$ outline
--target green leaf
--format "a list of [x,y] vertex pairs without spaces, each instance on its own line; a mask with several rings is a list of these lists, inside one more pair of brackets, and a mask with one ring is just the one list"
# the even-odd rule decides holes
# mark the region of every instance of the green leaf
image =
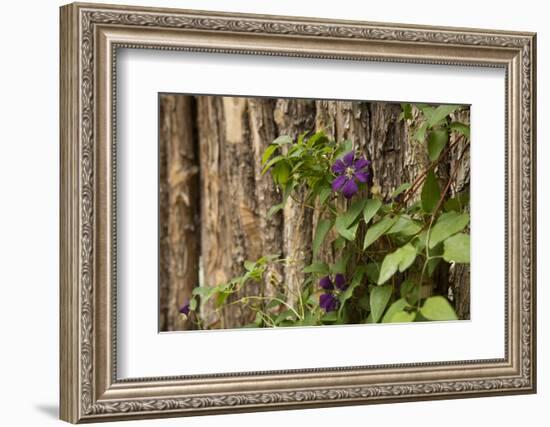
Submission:
[[417,129],[413,137],[414,139],[420,142],[424,142],[426,136],[427,126],[428,126],[427,122],[423,122]]
[[285,161],[281,161],[273,166],[271,173],[274,179],[281,187],[284,187],[288,181],[291,171],[289,164]]
[[261,173],[262,175],[266,173],[268,169],[276,163],[284,159],[284,156],[280,155],[279,155],[277,156],[276,156],[270,160],[269,161],[264,167]]
[[409,183],[404,183],[400,185],[393,191],[393,192],[391,196],[393,198],[397,197],[398,195],[407,190],[411,187],[411,184]]
[[470,137],[470,127],[460,122],[452,122],[448,127],[449,129],[454,130],[463,135],[467,138],[469,139]]
[[438,181],[432,168],[428,173],[422,189],[421,196],[421,202],[423,210],[428,213],[431,213],[436,207],[441,195]]
[[347,253],[347,254],[341,257],[335,264],[331,265],[330,270],[333,273],[340,273],[344,274],[346,271],[347,265],[352,254],[351,253]]
[[409,303],[415,305],[418,300],[420,288],[416,283],[411,280],[407,279],[408,280],[403,281],[400,288],[400,297],[406,299]]
[[416,314],[415,312],[399,311],[397,311],[392,315],[390,321],[389,319],[389,323],[406,323],[414,321]]
[[427,104],[416,104],[417,108],[422,112],[426,119],[429,119],[435,110],[435,107],[431,106],[430,106]]
[[318,222],[314,236],[313,243],[312,242],[313,257],[316,257],[322,244],[323,244],[325,238],[328,232],[332,227],[332,221],[327,219],[322,219]]
[[398,249],[400,255],[399,268],[399,272],[403,272],[412,265],[416,258],[417,252],[415,247],[410,243],[409,243]]
[[352,151],[353,147],[353,142],[350,140],[344,140],[339,147],[335,154],[337,158],[339,158],[351,151]]
[[305,273],[311,273],[328,274],[329,272],[329,268],[327,264],[322,262],[313,262],[312,264],[306,267],[302,270]]
[[231,292],[225,291],[227,292],[219,292],[216,297],[216,302],[215,304],[218,308],[222,306],[230,295],[233,293]]
[[341,217],[337,217],[335,224],[335,227],[339,234],[346,239],[350,241],[351,241],[355,240],[357,229],[359,224],[358,223],[348,229],[343,227]]
[[354,290],[357,286],[361,285],[364,274],[365,274],[366,268],[365,266],[359,266],[356,270],[352,278],[351,282],[344,292],[340,293],[339,299],[341,304],[340,307],[340,312],[343,308],[345,303],[353,294]]
[[293,142],[292,138],[290,136],[286,135],[282,135],[278,137],[271,143],[274,144],[279,145],[292,144]]
[[394,226],[393,226],[388,230],[387,234],[400,234],[404,236],[411,236],[418,233],[421,229],[421,226],[417,222],[412,220],[410,217],[403,215],[399,215],[398,219]]
[[400,115],[400,119],[402,119],[407,120],[412,119],[412,105],[409,103],[401,103],[402,112]]
[[327,137],[323,131],[319,131],[310,137],[307,141],[307,146],[311,148],[320,143],[324,143],[328,142],[328,138]]
[[346,245],[346,239],[341,236],[338,236],[332,243],[333,249],[337,251],[340,251],[344,249]]
[[393,303],[388,309],[384,315],[382,319],[382,323],[390,323],[392,318],[395,313],[402,311],[406,308],[407,308],[411,307],[404,298],[401,298]]
[[292,319],[292,321],[295,315],[295,314],[292,310],[288,309],[283,311],[277,316],[277,317],[275,320],[275,324],[280,324],[283,320]]
[[432,127],[438,124],[448,116],[460,107],[456,105],[440,105],[434,110],[428,119],[428,127]]
[[204,303],[209,299],[216,293],[218,289],[217,287],[201,286],[199,287],[193,288],[192,295],[196,295],[200,297],[203,304]]
[[244,263],[244,267],[247,271],[251,271],[255,268],[256,264],[255,262],[249,260],[245,260]]
[[195,311],[197,307],[197,302],[196,298],[191,298],[189,301],[189,308],[191,311]]
[[365,235],[364,243],[363,248],[364,250],[385,233],[394,225],[397,220],[397,217],[389,217],[387,216],[375,224],[369,227]]
[[429,277],[431,277],[433,274],[435,270],[440,263],[441,262],[441,258],[435,258],[429,260],[427,266],[427,272]]
[[380,270],[380,274],[378,280],[378,284],[381,285],[391,278],[398,270],[401,272],[405,271],[413,263],[416,258],[417,253],[416,248],[411,244],[409,243],[384,257]]
[[322,188],[319,192],[319,202],[320,204],[324,204],[327,199],[331,194],[332,193],[332,189],[329,187],[324,187],[326,188]]
[[271,218],[274,214],[278,212],[284,208],[284,203],[280,203],[278,204],[273,206],[268,210],[267,215],[266,213],[267,218]]
[[396,272],[400,263],[401,257],[399,250],[396,251],[385,256],[381,266],[380,273],[378,280],[378,286],[384,283],[392,277]]
[[464,263],[470,263],[470,237],[468,234],[460,233],[447,238],[444,242],[444,248],[443,257],[447,262]]
[[459,232],[465,228],[469,222],[469,214],[465,213],[460,214],[454,211],[442,213],[430,232],[429,248],[432,248],[450,236]]
[[349,228],[349,227],[357,218],[363,210],[366,204],[366,200],[357,200],[351,204],[351,205],[342,216],[339,216],[336,221],[338,222],[340,220],[341,225],[345,228]]
[[374,287],[370,294],[370,305],[373,323],[377,323],[381,317],[390,299],[392,292],[392,286],[388,285]]
[[378,211],[382,205],[381,201],[377,199],[367,199],[364,207],[363,214],[363,218],[366,224],[367,223],[374,217],[374,216]]
[[273,144],[268,146],[263,155],[262,158],[261,164],[264,165],[275,151],[278,148],[280,148],[276,145]]
[[426,299],[426,300],[420,310],[420,312],[426,319],[431,320],[439,321],[450,320],[459,320],[453,308],[445,297],[441,296],[434,296]]
[[448,141],[449,137],[447,130],[443,129],[437,129],[429,133],[428,140],[428,145],[427,143],[429,159],[433,161],[437,160]]
[[469,192],[465,191],[456,195],[455,197],[448,200],[444,203],[444,211],[461,211],[468,205],[469,201]]
[[321,321],[326,322],[333,322],[337,320],[338,313],[336,311],[332,311],[332,312],[325,313],[321,318]]
[[368,263],[365,267],[367,277],[371,283],[377,283],[380,272],[380,263],[376,263],[372,262],[374,263]]
[[370,313],[370,301],[369,296],[371,296],[367,293],[365,293],[357,300],[358,306],[365,311]]
[[304,319],[297,324],[298,326],[298,324],[302,326],[313,326],[317,324],[317,320],[314,314],[310,312],[305,315]]

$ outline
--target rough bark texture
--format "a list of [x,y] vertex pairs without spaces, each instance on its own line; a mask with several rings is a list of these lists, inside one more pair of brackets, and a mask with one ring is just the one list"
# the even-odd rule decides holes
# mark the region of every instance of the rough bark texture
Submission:
[[193,289],[198,283],[200,246],[200,240],[196,238],[199,232],[198,203],[199,199],[198,184],[198,175],[199,171],[195,149],[193,98],[163,94],[160,98],[161,119],[159,144],[160,154],[159,174],[160,188],[160,256],[159,276],[161,301],[160,302],[160,330],[193,329],[191,319],[185,319],[179,315],[179,308],[190,296]]
[[[242,265],[245,260],[255,260],[263,255],[281,255],[291,262],[271,268],[264,283],[249,286],[229,301],[234,301],[246,295],[259,294],[272,297],[286,283],[289,301],[294,301],[303,278],[302,268],[310,263],[312,235],[319,219],[317,214],[302,208],[298,202],[289,200],[283,211],[267,219],[267,211],[280,201],[281,195],[277,192],[269,174],[261,175],[261,156],[267,145],[278,136],[285,134],[294,138],[306,131],[324,130],[328,136],[337,140],[350,139],[358,150],[363,151],[371,162],[372,174],[371,191],[387,198],[399,184],[412,180],[428,163],[425,146],[412,138],[405,122],[399,121],[400,105],[377,102],[359,102],[289,99],[275,99],[196,96],[195,125],[200,167],[200,210],[201,284],[215,286],[243,273]],[[469,266],[457,265],[454,269],[436,272],[441,279],[439,292],[449,295],[455,302],[457,312],[461,318],[469,318]],[[220,312],[215,309],[213,301],[201,308],[206,328],[228,328],[241,326],[254,319],[255,312],[242,310],[242,304],[234,304]],[[452,195],[469,187],[469,157],[464,162],[450,161],[440,166],[439,174],[443,183],[456,169],[457,185],[451,189]],[[161,170],[161,218],[166,218],[169,199],[163,189],[167,184]],[[161,319],[171,301],[164,296],[166,286],[161,284]],[[450,157],[456,159],[464,150],[464,143],[459,143]],[[332,263],[338,255],[325,251],[319,256]],[[458,120],[469,123],[469,114],[462,112]],[[161,164],[169,160],[161,148]],[[195,127],[182,117],[182,123],[190,128]],[[161,268],[161,283],[166,283],[163,275],[167,272]],[[161,255],[167,249],[161,241]],[[170,225],[161,222],[161,230]],[[186,138],[177,138],[184,145]],[[183,325],[171,325],[176,330]],[[298,200],[305,195],[298,193]]]
[[[263,255],[279,255],[283,253],[281,229],[282,217],[267,218],[268,209],[281,200],[272,183],[269,174],[261,176],[261,157],[266,147],[278,134],[273,117],[274,102],[270,100],[229,97],[199,97],[198,102],[199,143],[201,152],[202,227],[202,251],[205,285],[217,285],[243,273],[242,266],[245,260],[255,261]],[[205,308],[208,326],[229,328],[241,326],[254,320],[255,313],[239,304],[234,304],[219,312],[214,311],[214,302],[209,302]],[[229,303],[248,295],[274,295],[275,290],[271,283],[281,283],[283,271],[274,268],[268,272],[266,282],[259,285],[251,284],[230,298]]]
[[[284,267],[284,279],[288,294],[287,300],[293,305],[298,297],[300,291],[299,284],[303,282],[304,277],[303,268],[311,263],[312,222],[313,214],[311,210],[305,208],[299,203],[305,201],[306,193],[301,189],[297,189],[295,196],[297,200],[289,199],[283,210],[283,255],[287,261]],[[314,101],[292,99],[278,99],[273,113],[279,135],[288,135],[295,139],[301,133],[312,130],[314,126],[315,110],[315,105]]]

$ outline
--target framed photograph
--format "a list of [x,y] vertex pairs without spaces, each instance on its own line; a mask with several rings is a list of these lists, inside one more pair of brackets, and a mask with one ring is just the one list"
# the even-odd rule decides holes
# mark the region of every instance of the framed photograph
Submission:
[[514,32],[87,4],[72,4],[61,7],[61,220],[60,347],[61,418],[72,423],[222,413],[530,393],[536,392],[536,330],[535,34]]

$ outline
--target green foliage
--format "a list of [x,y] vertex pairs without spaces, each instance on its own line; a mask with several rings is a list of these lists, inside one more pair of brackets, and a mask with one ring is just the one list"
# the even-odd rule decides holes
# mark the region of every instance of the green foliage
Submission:
[[447,299],[442,296],[434,296],[426,299],[420,310],[423,317],[429,320],[439,321],[450,320],[456,320],[458,319],[454,310]]
[[[311,240],[311,263],[302,269],[303,279],[301,283],[287,283],[273,272],[300,261],[273,255],[243,262],[241,274],[225,283],[199,286],[194,289],[189,307],[199,321],[198,326],[205,329],[200,316],[202,308],[210,300],[219,311],[234,304],[248,307],[253,314],[244,327],[314,326],[326,324],[407,322],[433,320],[453,320],[457,318],[452,306],[444,296],[436,295],[426,297],[424,290],[434,289],[434,273],[439,266],[469,262],[470,242],[467,234],[469,194],[466,190],[451,197],[448,185],[442,188],[438,168],[439,162],[452,150],[445,150],[457,138],[469,138],[469,126],[453,120],[454,114],[462,108],[453,104],[439,106],[402,104],[401,120],[414,127],[412,143],[423,145],[429,164],[416,178],[399,184],[391,194],[383,194],[359,182],[360,190],[347,201],[340,192],[333,192],[331,185],[335,177],[332,167],[336,161],[355,149],[353,140],[334,141],[322,132],[301,134],[296,139],[283,134],[266,147],[261,159],[262,175],[270,175],[280,194],[280,199],[268,212],[267,217],[278,215],[290,199],[304,209],[314,210],[314,230]],[[334,304],[329,307],[321,305],[321,295],[329,295]],[[326,287],[320,288],[321,278]]]
[[385,256],[384,260],[383,260],[378,281],[379,285],[384,283],[392,277],[399,268],[399,272],[403,272],[408,268],[409,268],[416,258],[417,253],[416,249],[412,244],[408,243],[395,251]]
[[312,245],[313,253],[313,257],[316,257],[321,247],[328,232],[332,227],[333,223],[332,220],[326,219],[320,219],[317,225]]
[[427,174],[421,194],[421,203],[423,210],[427,213],[432,213],[436,207],[439,201],[441,196],[439,184],[437,179],[433,170],[430,170]]
[[370,294],[370,305],[373,323],[377,323],[381,317],[391,297],[392,293],[392,287],[389,285],[382,286],[378,286],[373,288]]
[[464,229],[469,224],[469,216],[466,212],[461,214],[454,211],[442,213],[433,227],[430,234],[429,245],[430,248],[434,248],[438,244],[454,234]]
[[447,262],[462,263],[470,263],[470,236],[467,234],[460,233],[448,238],[444,242],[444,248],[443,257]]
[[414,309],[409,304],[406,299],[400,298],[391,305],[385,313],[382,319],[382,323],[390,323],[394,322],[393,318],[396,314],[404,311],[408,311]]
[[429,160],[434,161],[439,158],[440,155],[448,141],[449,137],[448,131],[444,129],[438,129],[431,131],[428,137],[428,146],[427,144],[428,152]]
[[385,216],[378,222],[367,229],[364,240],[363,249],[366,249],[379,238],[387,232],[396,222],[398,218],[396,217]]

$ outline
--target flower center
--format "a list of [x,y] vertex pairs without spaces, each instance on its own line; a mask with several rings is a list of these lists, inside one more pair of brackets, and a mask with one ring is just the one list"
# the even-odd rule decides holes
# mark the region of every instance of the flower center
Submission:
[[345,172],[345,176],[350,179],[353,178],[355,171],[355,169],[351,166],[350,166],[346,168]]

